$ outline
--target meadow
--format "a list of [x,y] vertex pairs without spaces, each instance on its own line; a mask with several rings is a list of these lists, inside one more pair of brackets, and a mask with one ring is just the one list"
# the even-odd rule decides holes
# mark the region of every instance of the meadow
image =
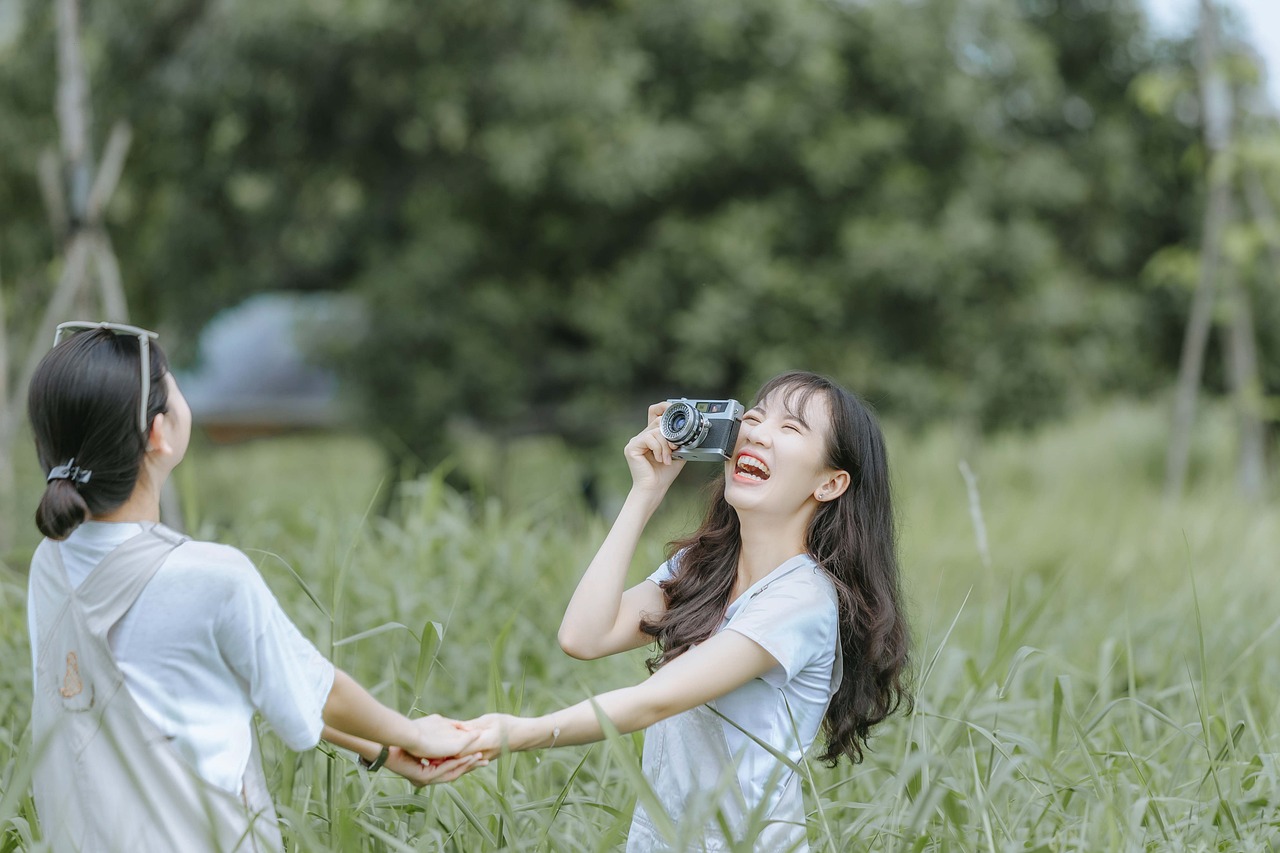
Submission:
[[[1273,686],[1280,682],[1280,597],[1275,579],[1280,543],[1277,504],[1245,505],[1232,494],[1231,420],[1221,412],[1199,423],[1190,489],[1178,507],[1167,507],[1160,496],[1166,409],[1116,403],[1033,433],[980,437],[942,426],[919,434],[890,430],[904,574],[914,628],[915,707],[881,726],[863,765],[805,766],[812,847],[825,851],[1139,851],[1275,850],[1280,844],[1280,726]],[[388,485],[373,446],[356,436],[278,438],[220,449],[198,443],[179,472],[178,486],[194,535],[224,539],[248,552],[302,631],[392,707],[466,718],[494,709],[536,714],[642,678],[644,652],[589,664],[568,659],[554,643],[562,607],[605,530],[605,520],[584,510],[572,488],[572,456],[542,447],[502,455],[503,465],[465,496],[445,486],[442,474]],[[649,795],[639,772],[640,734],[599,744],[507,757],[452,784],[415,790],[391,774],[368,775],[340,750],[293,754],[264,732],[268,775],[293,849],[347,851],[596,851],[620,848],[635,799]],[[0,580],[0,851],[42,849],[28,783],[32,760],[27,732],[30,675],[22,552],[34,545],[33,528]],[[697,522],[698,489],[690,485],[672,499],[652,525],[631,572],[637,581],[662,560],[665,541]],[[11,523],[30,528],[26,506]]]

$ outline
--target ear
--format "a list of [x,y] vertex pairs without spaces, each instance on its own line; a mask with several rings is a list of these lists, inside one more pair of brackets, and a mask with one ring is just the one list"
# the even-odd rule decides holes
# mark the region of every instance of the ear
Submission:
[[156,414],[152,420],[147,445],[147,453],[168,453],[173,450],[167,439],[167,423],[164,412]]
[[848,488],[851,482],[851,476],[845,470],[835,470],[827,480],[814,491],[814,497],[820,502],[826,502],[834,500],[844,493]]

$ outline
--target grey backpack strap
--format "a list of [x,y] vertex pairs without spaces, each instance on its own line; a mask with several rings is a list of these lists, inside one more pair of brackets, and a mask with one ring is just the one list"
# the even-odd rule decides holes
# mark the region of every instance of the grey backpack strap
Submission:
[[123,543],[108,554],[81,584],[74,594],[81,606],[87,628],[94,634],[103,637],[126,613],[173,550],[188,539],[161,525],[145,525],[142,532]]

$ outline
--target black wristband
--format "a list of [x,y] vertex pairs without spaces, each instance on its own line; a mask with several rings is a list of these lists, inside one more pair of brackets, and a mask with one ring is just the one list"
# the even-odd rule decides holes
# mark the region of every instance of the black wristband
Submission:
[[383,745],[377,758],[372,761],[367,760],[363,756],[359,756],[359,762],[364,768],[370,772],[375,772],[383,766],[389,757],[389,746]]

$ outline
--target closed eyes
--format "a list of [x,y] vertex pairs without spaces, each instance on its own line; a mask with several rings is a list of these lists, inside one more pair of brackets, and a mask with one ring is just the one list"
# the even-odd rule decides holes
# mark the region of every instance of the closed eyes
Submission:
[[[796,433],[801,434],[807,431],[807,426],[802,419],[788,412],[788,419],[781,424],[782,429],[788,429]],[[743,416],[743,422],[753,425],[758,425],[764,422],[767,414],[763,409],[752,409]]]

